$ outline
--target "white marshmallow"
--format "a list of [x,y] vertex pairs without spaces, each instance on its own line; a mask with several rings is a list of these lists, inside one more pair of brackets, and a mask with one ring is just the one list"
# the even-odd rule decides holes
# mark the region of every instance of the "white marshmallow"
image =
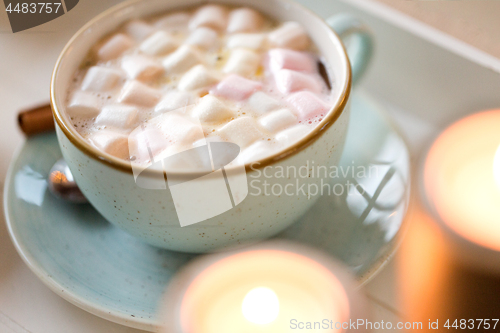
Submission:
[[120,104],[111,104],[104,107],[99,115],[96,119],[95,123],[98,125],[102,125],[125,129],[131,128],[136,122],[138,118],[138,112],[137,108],[132,106]]
[[208,27],[217,30],[223,30],[227,27],[228,13],[226,7],[218,5],[212,4],[208,4],[198,9],[192,18],[189,23],[189,29],[193,30],[200,27]]
[[211,142],[224,142],[224,140],[220,137],[216,135],[211,135],[209,136],[204,138],[193,143],[193,147],[197,147],[206,145]]
[[299,23],[295,22],[285,22],[282,26],[269,34],[268,37],[271,46],[275,47],[288,48],[298,50],[305,50],[310,44],[310,40],[308,35],[306,31]]
[[151,35],[155,30],[155,28],[149,24],[143,21],[137,20],[133,20],[126,24],[124,28],[128,35],[130,36],[137,41],[140,41]]
[[264,128],[270,132],[275,132],[286,128],[292,125],[297,123],[297,118],[290,109],[281,109],[270,113],[261,117],[259,120],[260,125]]
[[295,126],[280,132],[276,135],[276,139],[277,141],[285,146],[291,145],[301,139],[309,133],[310,133],[311,129],[311,128],[305,125],[297,125]]
[[[163,167],[167,174],[168,181],[177,182],[174,180],[175,176],[170,173],[179,172],[198,172],[203,171],[208,172],[212,172],[212,163],[207,148],[198,149],[194,149],[183,154],[178,154],[180,153],[194,147],[184,147],[180,149],[176,147],[172,147],[161,154],[163,161]],[[181,180],[182,176],[177,179]],[[211,189],[211,187],[206,187]]]
[[159,115],[134,129],[129,136],[130,150],[130,155],[135,156],[135,162],[139,164],[150,163],[153,161],[158,161],[179,152],[183,151],[192,147],[192,143],[204,139],[203,129],[200,125],[191,121],[184,116],[176,112],[170,112]]
[[204,27],[200,27],[193,31],[185,41],[185,44],[191,45],[195,45],[207,49],[212,49],[217,47],[217,43],[218,37],[217,32],[209,28]]
[[228,141],[236,144],[243,148],[249,145],[259,139],[264,138],[264,134],[260,130],[257,125],[255,120],[251,117],[240,117],[230,122],[218,130],[217,134],[222,137]]
[[260,13],[250,8],[237,8],[239,9],[232,10],[229,17],[229,21],[227,29],[228,33],[241,32],[250,32],[257,31],[262,28],[264,20]]
[[221,122],[235,116],[234,112],[231,110],[222,102],[216,97],[212,95],[205,95],[200,101],[194,108],[191,113],[193,117],[195,117],[203,122],[212,123],[217,122]]
[[96,116],[99,114],[102,103],[101,99],[92,93],[80,91],[76,91],[73,95],[66,110],[69,115],[73,117],[78,117],[91,118]]
[[264,34],[252,33],[254,34],[248,33],[239,33],[241,34],[236,34],[229,37],[227,42],[227,46],[229,49],[242,48],[246,48],[254,50],[258,50],[262,49],[265,45],[266,39],[266,35]]
[[251,109],[253,111],[259,114],[264,114],[270,111],[278,109],[282,106],[277,100],[271,97],[265,93],[260,91],[253,94],[248,100],[248,105]]
[[204,134],[201,125],[190,120],[185,116],[176,112],[169,112],[160,115],[148,121],[147,127],[153,126],[161,131],[167,139],[168,142],[172,145],[187,145],[191,146],[192,143],[204,138]]
[[178,74],[186,71],[192,67],[197,64],[202,63],[202,57],[199,51],[192,47],[188,45],[182,45],[174,52],[168,56],[164,59],[162,64],[166,71],[170,74]]
[[113,69],[104,67],[94,66],[89,68],[86,74],[82,83],[81,89],[85,91],[92,91],[96,92],[109,91],[115,87],[122,76],[120,71]]
[[271,143],[267,141],[259,141],[242,150],[240,154],[237,159],[244,164],[248,163],[255,162],[271,155],[278,151],[280,149],[280,145]]
[[188,23],[191,17],[191,15],[185,12],[177,12],[175,13],[167,14],[167,15],[157,20],[154,25],[158,28],[167,29],[173,29],[177,30],[178,29],[187,28]]
[[141,55],[131,55],[123,57],[121,64],[122,69],[127,73],[128,78],[133,79],[144,81],[149,81],[159,77],[163,72],[163,67],[153,58],[147,56]]
[[99,130],[89,135],[88,139],[94,146],[100,150],[105,152],[118,158],[125,159],[129,158],[128,142],[128,138],[126,135],[109,130]]
[[200,64],[192,68],[187,72],[183,75],[178,84],[178,89],[185,91],[195,90],[199,89],[206,88],[218,82],[217,77],[211,73],[205,66]]
[[164,31],[158,31],[149,37],[143,42],[141,44],[139,48],[142,52],[152,56],[163,55],[172,52],[177,47],[177,43],[175,39],[168,33]]
[[242,76],[249,76],[255,74],[260,64],[261,60],[261,56],[253,51],[241,48],[242,49],[236,49],[232,51],[230,56],[223,70],[226,73],[233,73],[238,74]]
[[115,35],[106,41],[97,51],[97,55],[100,60],[107,61],[118,57],[125,51],[132,47],[134,44],[133,40],[129,37],[120,33]]
[[161,93],[157,90],[137,81],[129,81],[123,88],[117,102],[126,103],[149,107],[154,106],[158,101],[160,99]]
[[129,135],[129,153],[131,158],[133,158],[134,163],[141,164],[150,164],[154,158],[169,146],[170,144],[165,136],[157,127],[149,125],[146,123],[135,128]]
[[172,111],[178,109],[183,108],[195,102],[196,98],[192,93],[176,91],[169,91],[155,107],[155,112],[160,113]]

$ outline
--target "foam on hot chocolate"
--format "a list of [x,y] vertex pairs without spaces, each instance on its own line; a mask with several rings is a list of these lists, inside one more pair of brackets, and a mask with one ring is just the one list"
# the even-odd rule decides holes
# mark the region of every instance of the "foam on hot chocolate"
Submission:
[[75,75],[65,108],[77,131],[88,141],[102,151],[135,163],[149,163],[155,159],[198,146],[207,141],[226,141],[238,144],[242,150],[238,159],[246,164],[281,151],[304,137],[322,120],[332,105],[332,94],[318,70],[318,63],[321,59],[303,27],[296,22],[276,22],[250,8],[236,8],[210,4],[189,10],[173,12],[157,17],[129,21],[97,43]]

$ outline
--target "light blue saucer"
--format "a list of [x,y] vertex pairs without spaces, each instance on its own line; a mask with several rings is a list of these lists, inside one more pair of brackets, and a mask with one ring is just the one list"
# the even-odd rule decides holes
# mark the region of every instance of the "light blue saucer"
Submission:
[[[157,325],[156,310],[164,288],[177,270],[194,256],[154,248],[139,241],[108,223],[89,205],[72,205],[54,198],[47,190],[46,178],[50,168],[61,156],[55,134],[45,134],[28,139],[10,167],[5,186],[4,203],[6,219],[10,235],[20,255],[33,272],[52,290],[70,302],[96,315],[120,324],[146,330],[154,330]],[[301,220],[278,237],[310,244],[340,259],[354,269],[362,283],[371,278],[389,259],[397,245],[407,207],[409,192],[409,154],[404,142],[383,113],[368,97],[357,94],[353,99],[351,124],[342,163],[344,175],[336,180],[339,195],[325,195]],[[348,181],[358,186],[340,193],[340,187]],[[358,174],[360,166],[373,171],[369,178]]]

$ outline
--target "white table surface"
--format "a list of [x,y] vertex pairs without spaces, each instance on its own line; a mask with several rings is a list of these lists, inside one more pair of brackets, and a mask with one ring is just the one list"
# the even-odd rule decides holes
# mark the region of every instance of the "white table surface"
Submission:
[[[34,104],[47,102],[49,94],[49,82],[52,69],[58,55],[65,43],[78,28],[90,18],[119,1],[115,0],[81,0],[75,9],[53,21],[25,32],[12,34],[5,12],[0,11],[0,100],[2,104],[2,110],[0,114],[0,184],[3,192],[3,184],[8,166],[15,151],[25,140],[15,124],[18,110]],[[139,331],[112,323],[94,316],[61,299],[41,283],[22,261],[16,252],[8,236],[2,214],[0,225],[0,332],[30,332],[34,333],[85,332],[139,332]],[[381,319],[395,321],[399,320],[395,314],[398,308],[396,293],[395,270],[394,264],[390,263],[378,276],[364,288],[372,301],[375,315],[374,320]],[[412,151],[418,151],[422,141],[436,132],[436,128],[424,121],[392,107],[391,113],[396,121],[401,124],[412,139]]]

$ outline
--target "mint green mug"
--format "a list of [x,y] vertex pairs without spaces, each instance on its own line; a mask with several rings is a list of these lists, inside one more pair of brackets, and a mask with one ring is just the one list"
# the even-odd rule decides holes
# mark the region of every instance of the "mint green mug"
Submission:
[[[196,224],[184,227],[179,224],[171,194],[168,190],[163,191],[143,189],[135,183],[131,164],[98,150],[82,138],[71,124],[65,111],[66,96],[74,73],[92,46],[101,38],[129,19],[147,16],[191,6],[205,4],[206,0],[130,0],[113,7],[91,20],[72,37],[58,58],[51,81],[51,102],[56,123],[56,131],[62,153],[78,185],[89,201],[109,222],[152,245],[170,250],[199,253],[226,249],[239,244],[255,242],[277,234],[299,219],[315,203],[319,196],[311,198],[299,196],[248,196],[239,204],[226,212]],[[279,21],[296,21],[304,27],[327,63],[334,79],[334,104],[331,110],[310,134],[274,155],[261,160],[253,167],[246,165],[247,179],[263,178],[262,169],[268,166],[301,168],[314,158],[316,165],[332,166],[338,165],[342,152],[349,122],[349,100],[352,84],[359,79],[367,67],[372,51],[372,40],[366,27],[351,17],[344,15],[327,20],[340,34],[335,34],[330,26],[318,16],[297,3],[286,0],[218,0],[210,2],[242,6],[250,6]],[[352,37],[349,49],[351,64],[341,39]],[[272,179],[276,183],[285,186],[286,179]],[[151,177],[164,177],[153,172]]]

